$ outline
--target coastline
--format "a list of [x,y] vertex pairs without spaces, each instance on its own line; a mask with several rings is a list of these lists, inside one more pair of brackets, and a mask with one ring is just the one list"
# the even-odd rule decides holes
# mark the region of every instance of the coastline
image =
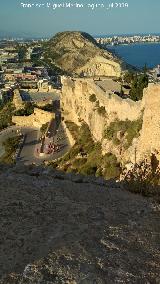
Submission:
[[111,52],[124,61],[137,69],[142,70],[145,65],[146,64],[149,69],[153,69],[154,68],[158,65],[160,64],[160,59],[159,61],[160,55],[160,42],[156,43],[134,43],[130,44],[110,45],[106,45],[105,49]]

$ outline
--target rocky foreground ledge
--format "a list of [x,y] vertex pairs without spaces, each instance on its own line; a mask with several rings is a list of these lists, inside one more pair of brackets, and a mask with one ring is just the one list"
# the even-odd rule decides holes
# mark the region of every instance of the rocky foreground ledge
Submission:
[[160,242],[160,218],[158,206],[150,200],[123,190],[120,185],[112,181],[108,182],[96,178],[79,176],[57,172],[50,168],[37,167],[20,167],[14,166],[9,168],[5,167],[0,167],[0,283],[7,284],[33,284],[49,284],[53,283],[62,284],[70,284],[141,283],[160,283]]

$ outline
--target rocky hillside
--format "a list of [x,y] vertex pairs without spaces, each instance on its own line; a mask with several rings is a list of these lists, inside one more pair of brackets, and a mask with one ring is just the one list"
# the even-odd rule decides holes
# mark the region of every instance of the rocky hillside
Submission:
[[124,191],[121,185],[110,181],[105,181],[99,178],[89,177],[58,172],[49,167],[24,167],[13,166],[9,168],[1,166],[0,173],[0,284],[7,284],[73,284],[80,284],[133,283],[160,283],[159,268],[160,261],[159,244],[160,222],[158,212],[158,205],[154,204],[150,200]]
[[120,60],[114,56],[110,52],[103,50],[89,34],[81,32],[63,32],[57,34],[52,38],[45,44],[44,59],[48,62],[71,74],[85,74],[91,76],[95,75],[100,76],[112,76],[119,77],[121,73],[121,67]]

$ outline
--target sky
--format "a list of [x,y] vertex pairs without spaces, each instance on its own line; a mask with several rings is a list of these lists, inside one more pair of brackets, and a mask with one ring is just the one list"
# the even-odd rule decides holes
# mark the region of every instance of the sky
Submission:
[[[55,33],[68,30],[78,30],[87,32],[94,36],[97,35],[123,34],[152,33],[160,33],[159,17],[160,9],[160,0],[131,0],[119,2],[117,3],[124,3],[128,4],[128,7],[117,7],[116,3],[108,0],[50,0],[0,0],[0,35],[7,36],[23,36],[50,37],[54,35]],[[55,4],[63,4],[61,3],[84,4],[84,8],[57,8],[55,9],[51,8]],[[35,4],[31,7],[23,7],[23,4]],[[90,9],[93,8],[93,4],[101,4],[98,8]],[[113,7],[107,9],[111,3],[114,3]],[[37,4],[45,4],[41,7],[35,6]],[[50,4],[50,8],[47,7],[47,3]],[[91,6],[88,8],[88,3]]]

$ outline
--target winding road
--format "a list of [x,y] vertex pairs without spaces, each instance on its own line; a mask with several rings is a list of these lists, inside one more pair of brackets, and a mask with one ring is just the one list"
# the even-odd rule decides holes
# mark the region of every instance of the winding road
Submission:
[[[43,163],[45,161],[49,161],[56,160],[61,157],[66,153],[67,153],[70,148],[70,144],[66,133],[60,120],[60,117],[57,113],[55,122],[51,123],[50,126],[49,132],[47,136],[45,144],[46,143],[53,142],[53,141],[60,146],[60,150],[61,151],[50,154],[45,154],[41,156],[40,157],[36,150],[40,148],[40,135],[41,137],[40,128],[28,127],[11,126],[5,129],[0,132],[0,158],[5,154],[5,150],[3,144],[3,143],[6,139],[11,138],[15,136],[20,133],[24,135],[25,137],[23,145],[19,155],[16,159],[16,163],[21,163],[26,165],[34,163],[38,165]],[[61,139],[58,138],[60,137]]]

